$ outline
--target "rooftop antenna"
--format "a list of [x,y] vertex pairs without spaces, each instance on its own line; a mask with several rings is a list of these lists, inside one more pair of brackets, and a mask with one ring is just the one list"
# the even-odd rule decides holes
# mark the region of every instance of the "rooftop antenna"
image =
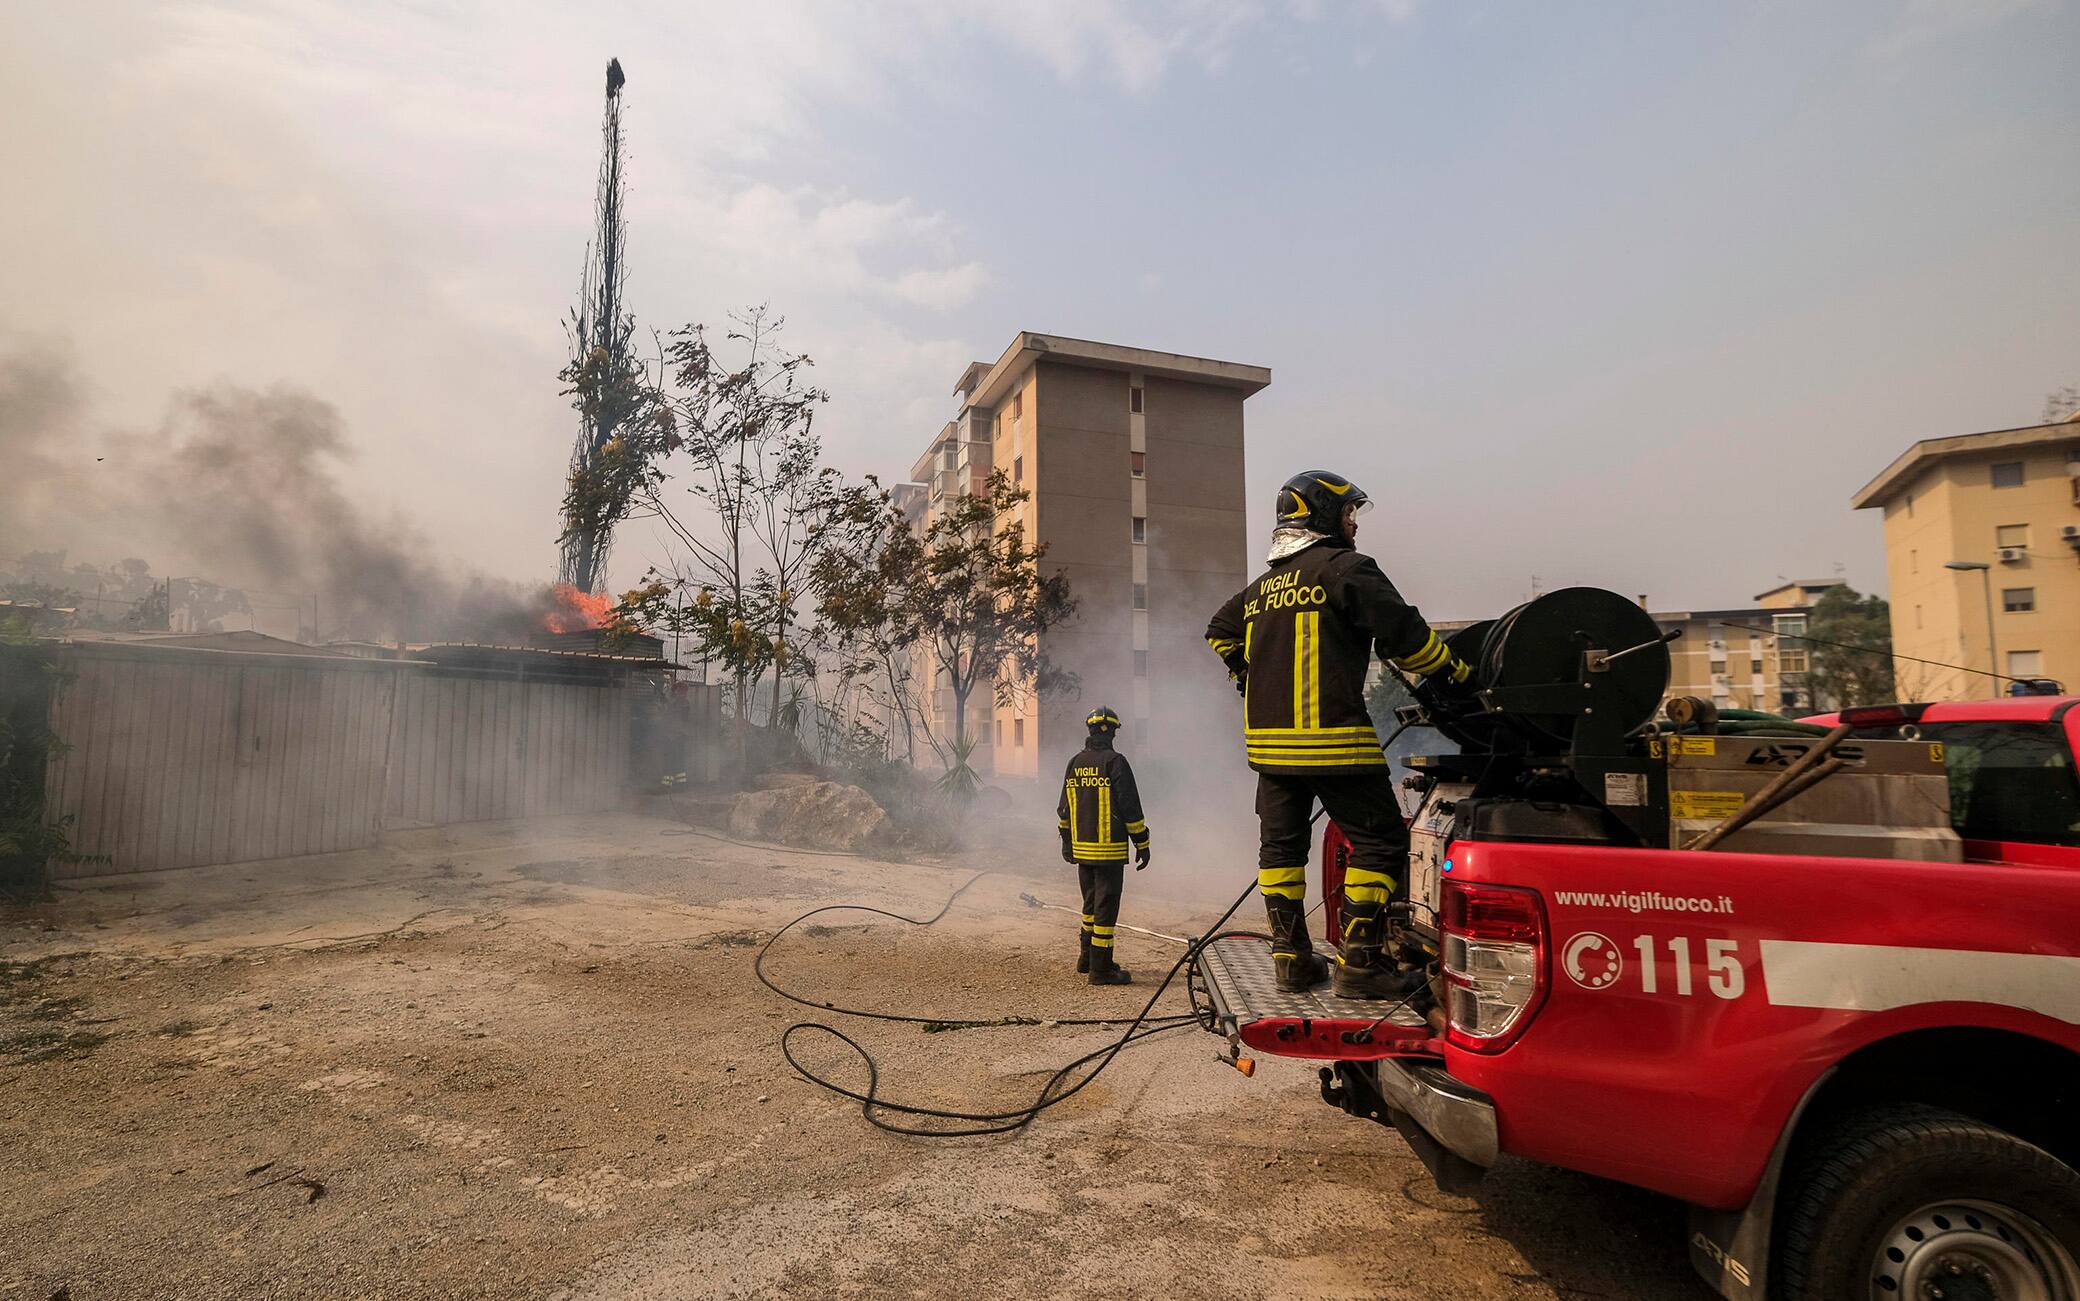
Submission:
[[[625,311],[626,194],[620,93],[627,80],[617,59],[610,59],[606,71],[601,160],[595,202],[595,231],[588,246],[578,300],[569,325],[574,362],[582,363],[603,351],[609,364],[625,364],[634,324]],[[561,543],[560,580],[581,592],[595,592],[602,588],[613,526],[567,519]],[[611,411],[583,417],[570,464],[573,476],[593,467],[616,432]]]

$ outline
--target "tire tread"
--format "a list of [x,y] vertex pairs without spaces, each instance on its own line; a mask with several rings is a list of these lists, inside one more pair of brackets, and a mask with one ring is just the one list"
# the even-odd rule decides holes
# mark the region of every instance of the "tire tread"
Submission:
[[1815,1260],[1829,1223],[1829,1210],[1840,1203],[1873,1166],[1924,1154],[1939,1153],[2006,1166],[2017,1164],[2016,1176],[2067,1186],[2080,1207],[2080,1174],[2042,1149],[2006,1131],[1963,1115],[1924,1104],[1898,1104],[1868,1109],[1841,1122],[1799,1162],[1785,1200],[1772,1294],[1790,1301],[1839,1301],[1814,1289],[1820,1263]]

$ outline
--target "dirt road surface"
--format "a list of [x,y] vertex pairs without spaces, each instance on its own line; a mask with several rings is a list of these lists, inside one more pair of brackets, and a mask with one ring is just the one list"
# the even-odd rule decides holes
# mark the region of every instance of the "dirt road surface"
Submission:
[[[1442,1196],[1393,1132],[1323,1107],[1310,1069],[1270,1060],[1249,1080],[1213,1060],[1216,1040],[1190,1029],[1132,1047],[1094,1084],[1016,1137],[936,1141],[891,1137],[865,1125],[857,1107],[801,1080],[776,1051],[783,1027],[815,1016],[754,983],[755,946],[808,907],[851,901],[928,915],[979,866],[994,867],[930,930],[839,912],[783,938],[769,965],[783,985],[821,998],[936,1016],[1131,1016],[1146,992],[1090,988],[1072,975],[1075,918],[1021,903],[1021,893],[1073,903],[1073,883],[1056,864],[893,864],[727,842],[662,820],[596,817],[408,832],[367,853],[110,879],[0,926],[0,1298],[438,1297],[657,1298],[756,1296],[1514,1298],[1699,1301],[1709,1295],[1686,1268],[1680,1209],[1629,1189],[1515,1163],[1494,1171],[1479,1200]],[[886,1094],[989,1111],[1029,1100],[1056,1065],[1105,1042],[1107,1030],[1033,1027],[939,1031],[826,1016],[880,1056]],[[1130,885],[1126,921],[1179,933],[1212,915],[1158,899],[1162,863]],[[1173,962],[1175,945],[1127,933],[1121,960],[1145,976]],[[803,1043],[810,1065],[858,1084],[865,1072],[830,1040]]]

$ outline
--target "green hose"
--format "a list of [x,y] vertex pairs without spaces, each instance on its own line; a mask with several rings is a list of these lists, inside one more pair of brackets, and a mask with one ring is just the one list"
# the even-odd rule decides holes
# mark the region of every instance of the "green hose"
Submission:
[[[1748,709],[1724,708],[1719,710],[1715,733],[1720,735],[1800,738],[1825,736],[1829,730],[1822,726],[1806,723],[1778,714]],[[1677,726],[1664,719],[1656,723],[1656,733],[1664,735],[1697,735],[1699,730],[1694,723]]]

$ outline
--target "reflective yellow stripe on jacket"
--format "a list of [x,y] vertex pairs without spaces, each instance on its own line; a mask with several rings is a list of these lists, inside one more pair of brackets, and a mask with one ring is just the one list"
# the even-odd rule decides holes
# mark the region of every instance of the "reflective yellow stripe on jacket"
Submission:
[[1251,761],[1282,765],[1311,766],[1384,766],[1387,762],[1374,729],[1367,725],[1333,728],[1248,728],[1245,733],[1246,749]]

